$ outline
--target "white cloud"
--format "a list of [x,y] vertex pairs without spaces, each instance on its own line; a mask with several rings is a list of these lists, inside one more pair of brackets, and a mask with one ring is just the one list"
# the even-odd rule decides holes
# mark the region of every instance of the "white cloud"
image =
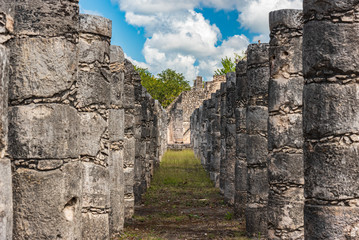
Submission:
[[258,35],[251,39],[253,41],[269,42],[269,36],[268,15],[270,11],[286,8],[302,8],[302,0],[180,0],[110,0],[118,3],[121,9],[126,12],[126,20],[129,24],[144,28],[147,39],[144,45],[142,52],[145,58],[145,63],[133,62],[138,65],[147,67],[154,75],[167,68],[173,69],[184,74],[187,80],[193,81],[198,74],[202,75],[205,80],[211,80],[213,74],[216,69],[221,67],[220,61],[224,56],[234,57],[234,53],[242,54],[246,49],[250,41],[245,35],[236,35],[222,41],[221,31],[215,24],[211,24],[202,14],[194,11],[195,8],[208,7],[212,7],[218,10],[238,10],[238,20],[243,27]]
[[86,14],[99,16],[103,17],[104,15],[101,13],[97,11],[89,10],[85,9],[81,9],[81,13]]

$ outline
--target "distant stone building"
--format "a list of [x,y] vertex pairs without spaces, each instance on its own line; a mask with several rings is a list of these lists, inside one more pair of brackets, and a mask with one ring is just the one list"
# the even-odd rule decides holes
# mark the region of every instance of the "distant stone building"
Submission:
[[190,117],[195,109],[199,107],[203,102],[211,97],[211,94],[216,92],[220,87],[221,82],[225,82],[226,79],[225,76],[214,76],[213,81],[209,82],[203,82],[202,77],[199,76],[195,81],[193,87],[190,91],[186,91],[180,94],[167,108],[168,118],[169,122],[168,127],[168,144],[173,145],[183,144],[188,145],[190,144]]

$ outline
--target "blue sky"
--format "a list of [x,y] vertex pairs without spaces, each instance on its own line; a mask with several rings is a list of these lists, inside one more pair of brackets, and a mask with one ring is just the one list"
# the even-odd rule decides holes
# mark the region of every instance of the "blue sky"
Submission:
[[233,57],[235,53],[242,54],[246,49],[248,44],[260,40],[265,43],[269,40],[268,13],[273,10],[287,8],[302,8],[302,0],[176,0],[80,0],[80,12],[98,15],[111,19],[113,23],[113,31],[112,44],[122,46],[127,58],[137,65],[148,68],[155,75],[168,67],[184,74],[187,80],[192,82],[197,75],[203,76],[205,80],[210,81],[215,69],[220,68],[220,59],[226,56]]

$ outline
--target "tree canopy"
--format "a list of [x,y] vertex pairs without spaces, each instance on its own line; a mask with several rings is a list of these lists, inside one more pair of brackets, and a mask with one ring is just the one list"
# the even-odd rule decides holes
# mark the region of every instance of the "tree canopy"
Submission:
[[236,64],[241,60],[246,58],[245,56],[241,56],[238,54],[234,53],[235,57],[232,61],[232,58],[226,56],[226,57],[221,59],[222,68],[216,70],[215,73],[216,76],[221,75],[225,75],[230,72],[235,72]]
[[144,86],[154,99],[156,99],[160,102],[163,107],[167,107],[174,100],[184,91],[190,90],[191,88],[188,81],[187,82],[182,74],[177,72],[171,69],[167,69],[158,74],[156,77],[149,72],[148,69],[135,66],[135,70],[140,74],[141,78],[141,82],[143,86]]

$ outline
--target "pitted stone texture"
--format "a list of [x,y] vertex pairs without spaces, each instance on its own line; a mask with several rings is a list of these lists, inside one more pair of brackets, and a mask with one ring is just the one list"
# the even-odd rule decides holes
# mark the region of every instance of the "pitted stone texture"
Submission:
[[286,10],[282,10],[274,11],[270,12],[269,17],[270,26],[270,30],[272,30],[277,27],[283,27],[289,29],[293,29],[297,30],[298,29],[302,29],[302,19],[303,15],[302,10],[290,9],[284,9]]
[[83,226],[82,233],[82,239],[94,239],[92,240],[99,239],[110,239],[109,233],[108,218],[109,218],[108,214],[98,214],[86,213],[82,213],[82,222]]
[[266,166],[261,168],[249,168],[247,172],[248,176],[247,180],[248,188],[247,187],[248,194],[247,203],[250,204],[263,204],[263,206],[267,204],[269,186],[268,185],[268,175]]
[[110,99],[109,95],[110,91],[109,72],[100,68],[99,70],[81,71],[79,72],[78,83],[79,88],[77,98],[77,107],[81,108],[86,107],[93,105],[102,105],[109,108],[110,103]]
[[267,145],[267,140],[265,137],[258,135],[247,135],[246,138],[247,143],[246,144],[246,158],[248,165],[262,165],[267,163],[267,156],[268,152]]
[[353,10],[353,6],[357,5],[357,0],[333,0],[329,2],[323,3],[324,2],[319,2],[316,0],[304,0],[303,8],[304,10],[304,14],[317,13],[321,15],[326,15],[335,11],[340,12],[350,11]]
[[49,36],[57,36],[67,34],[73,34],[77,32],[79,28],[79,8],[77,0],[51,1],[45,0],[17,1],[9,0],[5,0],[5,4],[11,4],[12,9],[11,14],[14,19],[14,30],[16,34]]
[[304,128],[304,133],[306,137],[313,139],[318,139],[335,135],[341,135],[347,133],[359,133],[359,84],[349,85],[325,84],[309,84],[304,87],[304,102],[306,109],[303,114]]
[[88,33],[96,35],[100,35],[106,37],[111,38],[112,34],[112,21],[109,19],[99,16],[84,14],[80,14],[79,18],[80,22],[80,25],[79,32],[86,33]]
[[263,233],[267,233],[267,214],[264,213],[268,210],[266,206],[264,207],[260,205],[255,205],[255,204],[246,207],[246,214],[245,212],[246,218],[246,228],[248,236],[254,239],[267,239],[265,234]]
[[30,105],[13,107],[9,108],[9,152],[12,158],[21,159],[27,159],[31,158],[40,159],[51,159],[74,158],[78,158],[78,132],[80,120],[78,115],[75,109],[69,106],[56,104],[38,104],[36,105],[32,104]]
[[[347,24],[349,23],[336,23],[324,21],[310,21],[304,25],[303,52],[303,75],[309,78],[322,77],[330,77],[336,74],[341,75],[359,74],[358,70],[359,68],[359,56],[355,53],[359,51],[359,46],[355,43],[359,29],[359,23]],[[323,4],[317,4],[323,6]]]
[[331,206],[318,206],[306,205],[304,209],[305,223],[305,239],[311,240],[338,239],[359,239],[359,207]]
[[94,208],[105,209],[109,208],[110,204],[109,185],[109,169],[92,163],[88,163],[84,162],[83,165],[83,193],[82,197],[83,201],[83,208],[89,208],[93,207]]
[[268,161],[268,172],[269,182],[275,184],[291,184],[304,185],[304,171],[303,158],[303,154],[292,154],[279,152],[269,156]]
[[80,36],[79,43],[79,53],[80,51],[79,58],[81,63],[87,63],[89,64],[97,62],[102,63],[109,63],[110,45],[109,41],[104,40],[96,36],[88,34],[83,34],[83,32]]
[[290,114],[286,115],[278,115],[270,116],[268,122],[268,150],[279,149],[285,147],[295,148],[298,149],[302,149],[303,144],[302,123],[302,114]]
[[12,40],[9,46],[11,53],[10,63],[12,67],[12,74],[10,75],[9,96],[10,100],[24,99],[34,97],[51,97],[70,89],[76,79],[77,66],[78,62],[78,52],[75,44],[63,38],[42,38],[44,37],[32,38],[26,37]]
[[123,63],[125,60],[123,49],[119,46],[117,46],[111,45],[110,50],[110,63]]
[[74,162],[65,165],[59,169],[52,171],[47,171],[39,172],[27,169],[18,169],[13,173],[14,189],[14,239],[81,239],[81,214],[82,172],[81,163]]
[[303,95],[303,91],[304,79],[301,77],[293,77],[295,78],[285,79],[283,78],[271,79],[269,83],[269,105],[268,107],[270,112],[277,111],[285,111],[296,110],[303,105],[302,101]]
[[12,239],[13,221],[13,211],[12,188],[12,182],[11,165],[9,159],[3,158],[5,159],[0,159],[0,239]]
[[122,109],[111,109],[109,112],[109,140],[114,142],[119,141],[123,141],[124,139],[124,123],[125,117],[124,110]]
[[267,131],[267,127],[268,111],[267,107],[257,106],[249,106],[247,107],[246,116],[246,125],[247,133],[250,134],[256,134],[261,132],[266,133]]
[[99,153],[101,149],[100,142],[103,135],[107,127],[107,123],[99,114],[95,113],[87,113],[83,112],[79,113],[80,117],[80,122],[79,149],[79,153],[83,156],[87,156],[96,157],[98,153]]
[[268,55],[269,53],[269,44],[251,44],[248,46],[247,53],[247,65],[250,66],[254,65],[267,64],[269,61]]
[[359,164],[357,160],[359,156],[359,143],[354,143],[350,145],[333,143],[320,143],[316,144],[306,143],[305,152],[305,174],[306,178],[305,185],[305,193],[307,198],[313,198],[333,201],[338,200],[358,198],[359,196],[359,187],[357,183],[359,181],[359,177],[357,173],[359,170]]
[[0,47],[0,100],[0,158],[2,158],[3,157],[6,150],[7,145],[8,125],[8,94],[9,68],[8,55],[6,49],[1,44]]
[[259,67],[261,68],[256,68],[248,69],[247,71],[248,85],[248,95],[249,99],[257,98],[262,97],[264,100],[267,99],[268,91],[268,82],[270,74],[270,72],[269,67]]

